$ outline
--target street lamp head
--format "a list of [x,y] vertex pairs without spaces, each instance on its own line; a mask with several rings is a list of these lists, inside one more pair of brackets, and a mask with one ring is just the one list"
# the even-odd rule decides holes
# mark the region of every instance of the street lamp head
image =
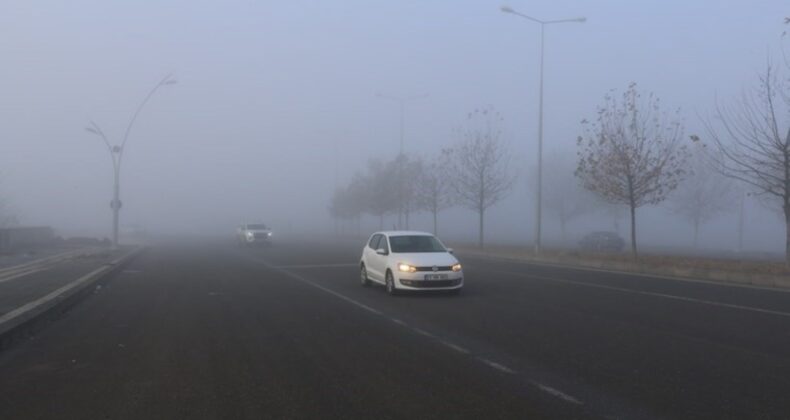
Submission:
[[505,13],[515,13],[515,10],[510,7],[511,6],[504,5],[500,7],[500,10]]
[[586,22],[587,18],[585,17],[580,17],[572,20],[575,22],[582,23]]
[[173,79],[171,79],[166,81],[162,84],[167,85],[172,85],[177,84],[177,80]]

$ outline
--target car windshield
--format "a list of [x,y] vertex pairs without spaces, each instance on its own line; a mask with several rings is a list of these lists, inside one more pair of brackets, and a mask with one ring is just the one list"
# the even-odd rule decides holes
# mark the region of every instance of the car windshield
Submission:
[[246,226],[248,230],[264,230],[269,229],[263,224],[250,224]]
[[446,250],[438,240],[434,236],[420,235],[405,235],[401,236],[390,236],[390,243],[392,252],[397,253],[411,253],[434,252],[446,252]]

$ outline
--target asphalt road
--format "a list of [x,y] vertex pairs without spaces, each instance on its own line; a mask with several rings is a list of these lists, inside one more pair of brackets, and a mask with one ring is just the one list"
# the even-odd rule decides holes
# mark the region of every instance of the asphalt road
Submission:
[[487,259],[463,258],[467,284],[461,296],[427,294],[390,297],[380,287],[364,288],[359,285],[356,263],[361,246],[321,241],[314,243],[287,243],[268,248],[239,248],[230,243],[163,244],[152,247],[102,288],[31,338],[0,353],[0,419],[69,418],[190,418],[552,418],[790,418],[790,293],[532,265]]

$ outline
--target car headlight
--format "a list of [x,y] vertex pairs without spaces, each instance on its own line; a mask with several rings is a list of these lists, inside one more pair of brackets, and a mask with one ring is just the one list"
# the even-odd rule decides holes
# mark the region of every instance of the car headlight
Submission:
[[247,231],[246,234],[247,235],[245,236],[252,237],[255,235],[251,232]]
[[267,236],[271,237],[272,236],[272,232],[268,232],[267,235]]
[[412,273],[417,271],[416,267],[404,263],[400,263],[398,267],[399,269],[399,271],[406,272],[410,272]]
[[460,272],[462,269],[462,267],[460,263],[457,263],[452,266],[452,271],[456,272]]

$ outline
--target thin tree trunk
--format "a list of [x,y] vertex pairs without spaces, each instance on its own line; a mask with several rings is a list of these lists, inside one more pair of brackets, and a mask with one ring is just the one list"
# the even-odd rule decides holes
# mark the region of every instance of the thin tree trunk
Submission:
[[435,236],[438,236],[438,211],[435,207],[433,210],[433,232]]
[[786,222],[786,235],[785,256],[785,261],[786,265],[790,267],[790,204],[786,204],[784,207],[785,218]]
[[562,248],[565,248],[566,244],[567,244],[566,239],[566,222],[565,218],[561,217],[560,219],[561,227],[561,234]]
[[694,221],[693,232],[693,247],[695,250],[698,249],[698,245],[699,227],[700,223],[698,219]]
[[631,236],[632,254],[634,259],[637,259],[638,257],[636,238],[636,216],[635,212],[636,210],[635,206],[632,202],[630,206],[631,226]]
[[481,207],[479,210],[479,233],[478,244],[479,248],[483,248],[484,246],[484,212],[485,210]]

